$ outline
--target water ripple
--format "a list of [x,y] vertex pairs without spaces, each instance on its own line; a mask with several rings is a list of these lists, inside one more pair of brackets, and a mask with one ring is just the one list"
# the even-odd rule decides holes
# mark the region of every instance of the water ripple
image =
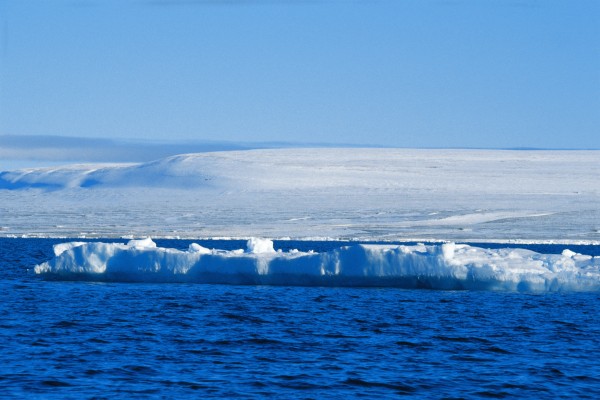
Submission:
[[[93,284],[81,282],[49,282],[37,279],[28,272],[29,264],[8,264],[3,260],[4,276],[0,276],[0,381],[5,398],[201,398],[293,399],[298,398],[340,399],[355,398],[524,398],[600,398],[600,297],[594,293],[528,295],[518,293],[427,291],[375,288],[371,289],[159,284]],[[45,255],[32,248],[26,255],[9,258],[29,261]],[[14,248],[27,252],[27,246],[19,243]]]

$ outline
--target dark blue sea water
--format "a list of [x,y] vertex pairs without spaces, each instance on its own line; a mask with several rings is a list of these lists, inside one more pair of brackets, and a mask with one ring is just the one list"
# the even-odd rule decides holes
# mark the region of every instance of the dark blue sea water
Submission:
[[[52,257],[52,245],[63,240],[0,239],[0,398],[145,398],[152,397],[326,399],[411,397],[416,398],[600,398],[600,293],[565,293],[531,294],[499,292],[446,291],[363,288],[236,286],[200,284],[138,284],[44,281],[33,273],[33,266]],[[334,242],[308,243],[276,242],[276,248],[327,250],[340,245]],[[205,242],[206,247],[244,248],[244,242]],[[156,241],[159,246],[187,248],[189,241]],[[531,249],[548,253],[563,251],[561,246],[544,246]],[[590,255],[598,249],[568,246],[573,250]]]

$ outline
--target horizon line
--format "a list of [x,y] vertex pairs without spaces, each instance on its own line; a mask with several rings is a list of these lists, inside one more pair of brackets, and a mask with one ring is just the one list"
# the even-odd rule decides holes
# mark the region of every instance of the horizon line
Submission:
[[[374,143],[328,142],[312,142],[275,140],[255,141],[240,141],[207,139],[171,140],[128,138],[107,138],[60,135],[28,135],[0,134],[0,146],[16,149],[62,149],[86,147],[92,145],[110,147],[122,147],[139,146],[143,147],[182,146],[203,146],[208,149],[199,152],[218,151],[232,149],[247,150],[269,148],[299,148],[304,147],[327,148],[386,148],[409,149],[436,149],[467,150],[545,150],[549,151],[556,150],[600,150],[600,147],[551,147],[518,145],[512,146],[471,146],[467,145],[451,146],[425,146],[397,145]],[[32,140],[37,141],[37,146],[32,144]],[[52,143],[48,140],[55,140],[59,143]]]

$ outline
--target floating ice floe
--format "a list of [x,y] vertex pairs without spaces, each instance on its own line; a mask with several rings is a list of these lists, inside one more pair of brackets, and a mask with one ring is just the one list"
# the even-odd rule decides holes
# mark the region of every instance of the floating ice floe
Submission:
[[150,239],[132,240],[127,243],[77,242],[59,244],[54,247],[55,258],[35,267],[35,272],[47,279],[117,282],[179,282],[247,284],[327,286],[381,286],[409,288],[528,291],[600,291],[600,258],[579,254],[566,250],[561,254],[542,254],[523,249],[509,248],[495,250],[452,243],[437,245],[358,245],[344,246],[328,252],[275,251],[272,241],[264,239],[249,239],[246,249],[228,251],[205,248],[193,242],[187,251],[159,247]]

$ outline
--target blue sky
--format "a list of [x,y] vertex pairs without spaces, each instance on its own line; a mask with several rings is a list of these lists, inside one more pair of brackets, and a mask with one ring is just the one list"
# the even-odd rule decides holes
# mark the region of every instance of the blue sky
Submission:
[[78,0],[0,0],[0,135],[21,136],[26,143],[33,134],[136,141],[201,142],[283,142],[359,144],[405,147],[485,147],[600,148],[600,0],[470,0],[272,1],[132,0],[110,1]]

